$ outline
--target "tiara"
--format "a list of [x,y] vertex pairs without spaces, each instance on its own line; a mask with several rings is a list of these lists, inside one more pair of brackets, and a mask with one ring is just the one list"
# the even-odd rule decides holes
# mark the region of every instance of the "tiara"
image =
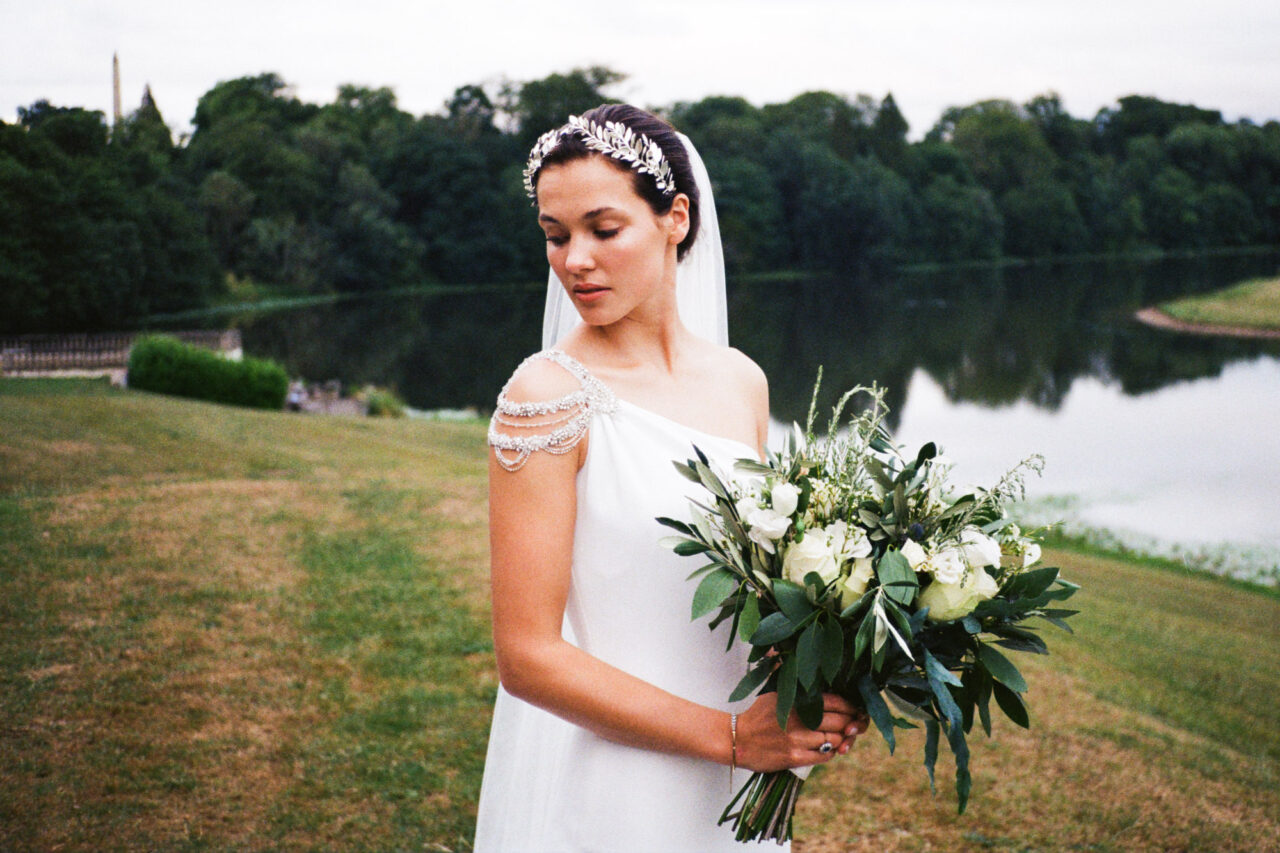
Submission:
[[672,195],[676,191],[674,178],[670,165],[658,144],[646,135],[637,132],[622,122],[607,121],[602,125],[578,116],[570,116],[565,125],[545,133],[537,140],[530,153],[527,165],[523,173],[526,193],[536,202],[536,192],[532,180],[541,167],[544,158],[557,147],[562,137],[569,132],[580,135],[588,148],[625,163],[635,171],[652,176],[658,189],[665,195]]

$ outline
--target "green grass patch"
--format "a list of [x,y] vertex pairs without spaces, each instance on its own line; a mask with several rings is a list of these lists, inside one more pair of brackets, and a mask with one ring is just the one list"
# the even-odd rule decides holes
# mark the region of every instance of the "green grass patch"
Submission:
[[[96,382],[0,382],[0,788],[0,849],[234,849],[469,850],[496,677],[488,623],[484,423],[319,418],[250,410],[115,390]],[[975,798],[966,816],[958,818],[946,786],[932,799],[919,762],[919,733],[906,733],[897,759],[873,742],[814,777],[802,806],[796,851],[834,849],[1276,849],[1280,842],[1280,633],[1280,597],[1127,555],[1057,549],[1046,554],[1082,585],[1073,637],[1046,626],[1052,657],[1021,659],[1031,684],[1032,731],[997,725],[996,739],[974,738]]]
[[1256,329],[1280,330],[1280,277],[1267,279],[1252,279],[1212,293],[1190,296],[1161,304],[1160,309],[1169,315],[1184,322]]

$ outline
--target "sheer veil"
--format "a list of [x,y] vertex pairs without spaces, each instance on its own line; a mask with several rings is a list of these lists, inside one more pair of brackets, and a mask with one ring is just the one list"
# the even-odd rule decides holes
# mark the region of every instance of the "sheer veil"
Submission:
[[[687,151],[700,195],[700,221],[699,232],[690,249],[677,267],[677,295],[680,317],[687,328],[695,334],[723,346],[728,344],[727,307],[724,262],[717,216],[708,172],[693,143],[681,132],[678,137]],[[542,348],[553,348],[581,319],[554,272],[550,270],[544,314]]]

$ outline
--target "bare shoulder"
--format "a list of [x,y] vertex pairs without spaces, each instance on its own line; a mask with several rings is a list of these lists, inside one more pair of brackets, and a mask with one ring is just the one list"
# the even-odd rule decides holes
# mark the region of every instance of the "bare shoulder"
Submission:
[[744,391],[767,395],[768,384],[764,371],[748,356],[735,348],[726,347],[724,351],[726,359],[734,375]]
[[754,409],[767,409],[768,401],[768,386],[767,379],[762,369],[749,357],[737,349],[730,347],[715,347],[714,366],[716,375],[732,389],[736,397],[750,401]]

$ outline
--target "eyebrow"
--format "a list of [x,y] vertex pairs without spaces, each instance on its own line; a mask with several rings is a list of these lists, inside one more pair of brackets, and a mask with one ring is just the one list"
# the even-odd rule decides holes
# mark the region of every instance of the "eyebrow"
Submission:
[[[606,206],[589,211],[582,217],[585,221],[597,218],[611,212],[614,212],[618,209]],[[539,222],[548,222],[557,224],[561,224],[558,220],[547,214],[543,213],[538,216]]]

